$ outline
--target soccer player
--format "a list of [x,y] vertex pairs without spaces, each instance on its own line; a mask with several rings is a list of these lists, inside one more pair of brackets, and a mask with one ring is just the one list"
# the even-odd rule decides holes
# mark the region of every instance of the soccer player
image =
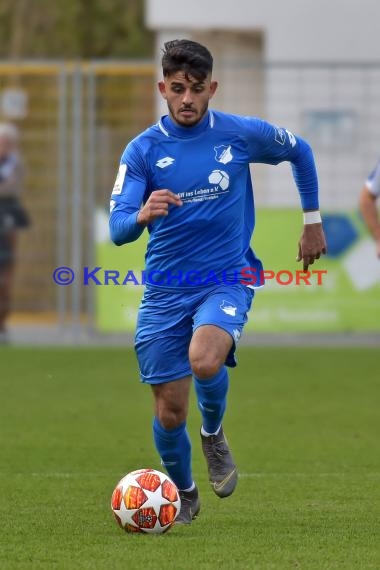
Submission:
[[30,223],[29,216],[21,201],[24,185],[24,170],[18,147],[18,131],[15,126],[9,123],[0,123],[0,130],[0,344],[8,342],[6,324],[11,308],[11,292],[13,281],[16,252],[17,236],[18,230],[28,227]]
[[375,168],[369,176],[364,185],[360,194],[360,198],[359,203],[361,212],[364,220],[375,241],[377,255],[380,259],[380,220],[376,202],[377,199],[380,195],[380,160]]
[[[111,199],[110,232],[113,243],[120,245],[137,240],[147,226],[149,237],[146,256],[146,288],[138,314],[135,346],[142,381],[151,385],[154,399],[153,437],[161,461],[180,491],[182,506],[177,522],[189,525],[201,510],[198,489],[193,479],[191,465],[191,444],[186,427],[190,387],[193,380],[202,420],[200,435],[212,490],[221,498],[231,495],[237,485],[238,473],[222,427],[229,383],[227,368],[236,366],[234,354],[251,306],[255,290],[238,279],[242,268],[249,266],[257,276],[263,266],[249,246],[255,223],[253,194],[249,164],[257,162],[275,165],[283,161],[290,161],[304,212],[304,227],[299,243],[298,258],[306,269],[327,250],[319,212],[317,176],[312,152],[308,144],[288,131],[256,118],[232,115],[208,109],[209,103],[218,86],[212,75],[213,58],[207,48],[195,42],[184,39],[166,43],[162,58],[163,78],[157,85],[168,106],[168,114],[129,143],[123,154]],[[279,247],[281,243],[281,231],[279,227]],[[259,284],[253,279],[251,285]]]

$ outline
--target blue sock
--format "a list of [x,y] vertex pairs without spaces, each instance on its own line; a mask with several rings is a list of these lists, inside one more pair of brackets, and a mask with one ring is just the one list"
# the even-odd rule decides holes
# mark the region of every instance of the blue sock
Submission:
[[221,425],[226,406],[226,399],[229,385],[228,374],[224,365],[216,375],[208,379],[204,380],[194,377],[194,383],[198,401],[198,406],[201,412],[203,420],[203,427],[207,433],[215,433]]
[[193,482],[191,467],[191,444],[186,427],[186,422],[184,422],[172,430],[168,430],[161,426],[156,416],[153,423],[153,432],[156,448],[169,475],[173,481],[180,490],[188,489],[192,486]]

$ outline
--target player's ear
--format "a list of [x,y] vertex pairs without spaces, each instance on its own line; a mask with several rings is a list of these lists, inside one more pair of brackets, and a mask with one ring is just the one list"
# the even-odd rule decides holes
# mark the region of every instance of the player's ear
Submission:
[[211,99],[215,93],[217,89],[218,85],[218,82],[216,81],[211,81],[210,86],[210,94],[209,99]]
[[165,82],[161,80],[161,81],[158,82],[158,88],[163,98],[165,99],[167,98],[166,93],[166,89]]

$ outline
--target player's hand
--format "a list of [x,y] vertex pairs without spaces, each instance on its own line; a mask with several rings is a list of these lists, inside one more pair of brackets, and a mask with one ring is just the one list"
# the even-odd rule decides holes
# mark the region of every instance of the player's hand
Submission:
[[320,258],[321,254],[326,254],[327,250],[325,237],[321,223],[316,223],[314,224],[305,224],[298,245],[298,252],[297,261],[303,261],[303,270],[306,271],[311,264],[313,264],[315,260]]
[[145,204],[140,211],[137,217],[137,221],[139,224],[146,225],[155,220],[156,218],[169,215],[169,205],[182,206],[183,203],[179,196],[167,189],[153,191]]

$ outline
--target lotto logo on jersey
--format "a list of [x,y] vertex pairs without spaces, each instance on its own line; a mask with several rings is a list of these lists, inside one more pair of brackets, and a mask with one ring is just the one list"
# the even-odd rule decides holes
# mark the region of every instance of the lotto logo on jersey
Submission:
[[233,336],[236,344],[237,342],[238,344],[238,340],[239,341],[241,336],[241,332],[237,329],[233,329]]
[[275,128],[275,141],[280,144],[284,145],[286,141],[286,136],[288,136],[289,142],[293,148],[296,144],[296,140],[294,135],[288,129],[278,128],[279,127]]
[[281,128],[276,128],[275,131],[275,141],[280,144],[283,145],[285,144],[286,137],[285,132],[285,130]]
[[174,158],[168,156],[161,159],[156,162],[156,166],[157,166],[162,169],[167,167],[171,165],[175,160]]

